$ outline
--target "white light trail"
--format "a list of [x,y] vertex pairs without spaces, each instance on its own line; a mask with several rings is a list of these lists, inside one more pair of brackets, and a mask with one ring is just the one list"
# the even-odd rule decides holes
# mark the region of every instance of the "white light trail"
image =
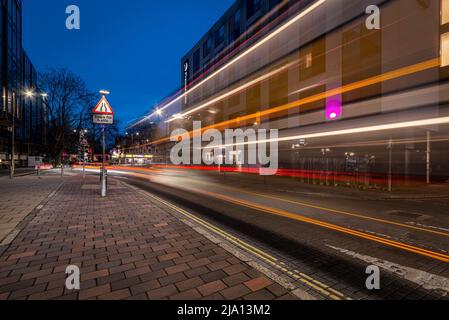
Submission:
[[[258,48],[269,41],[301,19],[309,14],[321,6],[329,0],[319,0],[309,7],[290,20],[286,23],[282,25],[255,44],[223,66],[219,69],[203,80],[167,104],[160,108],[160,110],[164,110],[182,99],[187,95],[191,93],[216,76],[257,49]],[[138,125],[156,115],[158,114],[154,111],[152,114],[146,117],[134,125]]]
[[177,119],[181,119],[202,109],[203,109],[220,101],[236,94],[243,90],[244,90],[262,81],[267,79],[276,74],[286,70],[298,62],[293,62],[286,65],[269,73],[255,79],[218,97],[210,101],[199,106],[184,113],[175,115],[170,119],[165,122],[169,123]]
[[277,139],[269,139],[257,141],[251,141],[235,144],[221,145],[222,148],[245,145],[258,144],[268,143],[273,142],[281,142],[298,140],[303,139],[309,139],[352,134],[374,132],[389,130],[402,129],[414,127],[434,125],[449,124],[449,117],[439,117],[441,118],[436,118],[396,123],[364,127],[332,131],[315,133],[309,134],[298,135],[286,137],[282,137]]

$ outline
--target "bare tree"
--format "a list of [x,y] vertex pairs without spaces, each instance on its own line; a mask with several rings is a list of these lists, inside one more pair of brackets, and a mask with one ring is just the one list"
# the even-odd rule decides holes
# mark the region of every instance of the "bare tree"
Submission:
[[[99,155],[102,151],[102,146],[101,142],[102,138],[102,125],[95,125],[91,123],[91,126],[89,130],[89,137],[95,152]],[[115,142],[116,137],[119,136],[120,132],[119,125],[120,127],[120,120],[115,119],[113,125],[106,125],[106,149],[109,150],[113,149]]]
[[73,141],[73,130],[80,129],[89,124],[90,107],[94,105],[95,94],[89,91],[84,81],[79,77],[67,69],[61,68],[59,69],[53,69],[40,75],[40,88],[47,94],[48,114],[49,118],[48,139],[48,151],[55,161],[56,164],[60,164],[63,158],[63,154]]

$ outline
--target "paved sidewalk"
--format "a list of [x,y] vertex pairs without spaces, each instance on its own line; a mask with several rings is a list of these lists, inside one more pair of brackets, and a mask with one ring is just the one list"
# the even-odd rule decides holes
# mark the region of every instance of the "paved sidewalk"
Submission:
[[[62,187],[30,220],[8,249],[0,257],[0,299],[79,299],[83,300],[92,299],[120,300],[125,299],[159,300],[164,299],[182,300],[215,299],[294,299],[285,289],[195,231],[172,215],[159,208],[147,197],[111,179],[109,195],[106,199],[100,198],[98,178],[89,177],[85,185],[80,177],[66,178]],[[68,291],[65,287],[65,270],[68,265],[78,265],[81,270],[81,291]]]
[[25,177],[18,177],[13,180],[8,179],[3,179],[0,185],[0,254],[1,252],[1,246],[5,245],[14,235],[16,227],[51,193],[58,188],[62,181],[60,177],[54,176],[46,176],[39,179],[35,176],[29,176]]

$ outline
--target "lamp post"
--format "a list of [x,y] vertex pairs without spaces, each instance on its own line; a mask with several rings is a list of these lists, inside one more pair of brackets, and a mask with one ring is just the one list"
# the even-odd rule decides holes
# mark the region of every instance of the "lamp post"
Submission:
[[[130,136],[131,136],[131,148],[129,148],[130,151],[132,155],[136,154],[136,149],[134,143],[134,137],[140,138],[140,133],[138,132],[129,134],[127,131],[125,134],[127,137]],[[131,165],[134,166],[135,162],[134,155],[131,159]]]
[[[14,179],[15,173],[15,103],[16,103],[14,94],[13,92],[12,111],[12,125],[11,146],[11,155],[10,176],[10,180]],[[28,90],[25,94],[27,97],[32,96],[32,92]]]
[[[81,129],[79,132],[79,139],[80,145],[82,149],[83,155],[83,179],[85,179],[86,175],[86,170],[85,172],[86,166],[86,147],[88,146],[87,142],[85,138],[85,134],[89,131],[86,129]],[[77,130],[74,130],[75,133],[77,133]]]
[[[16,126],[15,122],[16,110],[16,104],[15,93],[13,93],[12,110],[12,125],[11,146],[11,155],[10,176],[10,180],[14,179],[15,173],[15,134]],[[29,90],[24,93],[25,97],[30,99],[34,97],[34,95],[33,91]]]
[[387,147],[388,153],[388,192],[392,192],[392,171],[393,173],[392,163],[393,155],[392,157],[393,145],[393,140],[390,136]]
[[329,184],[329,165],[329,160],[328,153],[332,152],[330,148],[323,148],[321,151],[323,155],[324,157],[325,155],[326,165],[326,176],[325,181],[327,187]]

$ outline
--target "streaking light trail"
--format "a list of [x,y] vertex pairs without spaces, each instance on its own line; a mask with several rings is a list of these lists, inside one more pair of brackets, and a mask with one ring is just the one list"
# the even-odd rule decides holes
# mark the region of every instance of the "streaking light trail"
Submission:
[[[203,128],[202,131],[219,128],[223,128],[231,125],[244,123],[256,119],[285,111],[319,101],[345,93],[372,85],[395,79],[420,72],[440,66],[440,58],[435,58],[420,63],[408,66],[356,82],[318,94],[270,109],[261,111],[234,119],[229,120],[206,127]],[[169,136],[155,141],[153,141],[142,146],[154,145],[169,141]],[[196,132],[192,131],[188,134],[197,134]]]
[[[175,103],[183,99],[186,95],[190,94],[197,89],[210,80],[254,51],[258,48],[272,39],[281,33],[295,23],[315,10],[329,0],[320,0],[315,3],[303,11],[283,25],[282,25],[274,31],[245,51],[236,57],[203,80],[176,98],[158,109],[164,111]],[[158,114],[155,112],[150,115],[138,123],[139,124]]]
[[295,140],[327,137],[360,133],[376,132],[381,131],[400,129],[410,128],[414,127],[435,125],[448,124],[449,122],[449,117],[441,117],[439,118],[435,118],[422,120],[403,122],[381,125],[363,127],[357,128],[347,129],[325,132],[314,133],[310,134],[298,135],[286,137],[282,137],[277,139],[269,139],[263,140],[256,142],[248,142],[225,145],[220,146],[223,148],[242,145],[246,145],[262,143],[279,142],[291,141]]

